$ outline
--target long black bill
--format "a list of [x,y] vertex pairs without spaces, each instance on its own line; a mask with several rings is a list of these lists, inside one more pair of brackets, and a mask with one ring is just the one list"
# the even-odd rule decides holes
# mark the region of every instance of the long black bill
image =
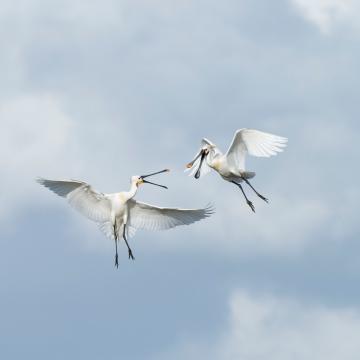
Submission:
[[170,171],[169,169],[164,169],[164,170],[156,172],[146,175],[143,175],[139,177],[144,181],[142,182],[150,184],[157,186],[167,189],[169,189],[166,186],[151,182],[147,180],[144,180],[145,178],[158,174]]
[[187,164],[186,166],[187,168],[191,168],[199,157],[201,156],[203,151],[201,150],[198,154],[194,159],[194,160]]
[[143,182],[149,184],[155,185],[163,188],[168,189],[168,187],[166,186],[151,182],[143,179]]
[[198,169],[195,174],[195,178],[198,179],[199,179],[200,175],[201,175],[200,171],[201,171],[202,164],[206,156],[206,152],[204,150],[203,152],[202,150],[200,163]]
[[166,169],[156,172],[146,175],[139,176],[143,179],[144,179],[144,178],[152,176],[158,174],[166,172],[167,172],[171,171],[169,169]]

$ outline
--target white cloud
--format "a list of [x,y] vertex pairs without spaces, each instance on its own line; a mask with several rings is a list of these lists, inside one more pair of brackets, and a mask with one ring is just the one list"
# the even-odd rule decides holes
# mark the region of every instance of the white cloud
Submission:
[[2,205],[0,214],[2,219],[10,214],[16,207],[21,208],[30,199],[34,196],[32,188],[36,177],[42,174],[44,170],[55,171],[65,167],[66,159],[65,154],[70,154],[71,150],[68,146],[71,132],[71,121],[61,108],[61,101],[56,96],[37,94],[21,95],[4,100],[0,105],[1,130],[0,135],[0,168],[3,169],[1,179],[2,190],[0,196]]
[[[205,185],[201,190],[196,183],[186,185],[179,183],[172,183],[172,189],[176,189],[176,194],[169,194],[167,199],[156,199],[156,193],[150,202],[165,205],[172,199],[171,205],[186,206],[202,206],[210,199],[215,204],[216,212],[212,217],[189,227],[154,234],[150,233],[138,232],[138,240],[151,237],[151,241],[144,241],[141,246],[147,247],[149,251],[159,252],[212,253],[237,258],[250,258],[262,255],[288,256],[295,257],[313,248],[320,246],[327,246],[337,240],[346,241],[353,236],[356,231],[353,209],[354,193],[343,197],[343,202],[337,206],[332,205],[332,199],[325,200],[315,194],[313,199],[311,188],[302,196],[292,195],[287,197],[288,190],[284,187],[279,186],[281,190],[270,189],[267,194],[271,194],[271,203],[265,204],[248,192],[256,205],[257,213],[253,214],[244,201],[241,193],[234,187],[217,179],[217,174],[212,174],[213,179],[204,180]],[[137,198],[144,200],[144,195],[142,191]]]
[[167,353],[164,357],[178,360],[183,359],[236,360],[240,359],[253,360],[286,360],[290,359],[305,360],[317,360],[321,359],[332,360],[356,360],[360,351],[360,314],[359,309],[345,308],[334,308],[322,306],[311,306],[283,298],[254,296],[242,291],[238,291],[230,298],[230,318],[226,330],[218,336],[217,340],[209,342],[199,340],[183,344],[174,350]]
[[309,21],[316,25],[322,33],[327,34],[331,33],[332,30],[336,24],[343,22],[351,22],[355,25],[359,18],[359,8],[356,1],[350,0],[292,0],[293,4],[297,7],[303,16]]
[[[40,188],[33,180],[38,176],[64,178],[85,178],[101,179],[111,173],[111,178],[114,182],[126,159],[122,159],[118,155],[123,153],[123,148],[127,148],[125,126],[118,132],[119,123],[110,123],[106,120],[94,126],[93,118],[82,119],[82,115],[72,111],[68,111],[62,98],[54,94],[33,92],[4,98],[0,105],[1,130],[0,135],[0,166],[2,170],[1,183],[3,190],[0,195],[2,204],[6,204],[6,212],[10,213],[11,210],[25,208],[39,193]],[[95,111],[96,105],[92,105],[90,111]],[[125,174],[125,181],[131,175]],[[5,211],[3,206],[3,216]]]

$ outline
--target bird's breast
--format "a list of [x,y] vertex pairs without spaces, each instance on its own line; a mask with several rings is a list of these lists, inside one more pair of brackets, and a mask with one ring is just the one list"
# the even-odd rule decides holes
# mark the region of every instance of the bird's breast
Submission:
[[214,159],[211,164],[211,167],[216,170],[219,171],[222,167],[222,163],[220,159]]
[[124,213],[126,209],[126,203],[128,199],[127,198],[125,194],[119,193],[120,194],[116,194],[112,199],[112,208],[113,212],[117,215],[120,215]]
[[120,193],[118,194],[117,195],[117,199],[116,199],[119,204],[125,204],[128,199],[127,197],[124,193]]

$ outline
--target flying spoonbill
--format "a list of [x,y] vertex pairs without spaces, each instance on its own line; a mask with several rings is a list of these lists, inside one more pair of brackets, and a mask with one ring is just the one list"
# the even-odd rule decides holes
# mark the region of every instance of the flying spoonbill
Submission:
[[95,190],[88,184],[84,182],[76,180],[50,180],[38,177],[37,182],[45,186],[58,195],[67,198],[70,205],[91,220],[97,222],[101,231],[109,238],[115,241],[115,266],[118,267],[118,252],[117,245],[121,234],[127,246],[129,259],[134,259],[132,251],[128,243],[127,238],[133,236],[137,229],[156,230],[163,230],[172,228],[181,225],[187,225],[203,219],[209,216],[213,213],[213,209],[208,206],[202,209],[193,209],[163,208],[143,203],[133,199],[137,192],[140,185],[145,183],[167,188],[166,186],[161,185],[145,180],[150,176],[170,171],[167,169],[150,174],[131,177],[131,186],[129,192],[121,192],[109,194],[100,193]]
[[227,154],[223,154],[216,145],[204,137],[201,142],[201,148],[194,158],[187,166],[191,176],[193,175],[197,179],[209,172],[211,168],[218,172],[223,179],[232,183],[239,187],[243,194],[247,203],[253,212],[255,212],[255,208],[253,204],[247,197],[241,184],[244,181],[256,194],[259,197],[266,202],[269,200],[256,191],[248,180],[255,176],[255,172],[246,171],[245,166],[245,158],[247,154],[259,157],[269,157],[283,151],[283,148],[286,146],[287,138],[263,132],[258,130],[248,129],[244,128],[236,131],[231,144],[226,153]]

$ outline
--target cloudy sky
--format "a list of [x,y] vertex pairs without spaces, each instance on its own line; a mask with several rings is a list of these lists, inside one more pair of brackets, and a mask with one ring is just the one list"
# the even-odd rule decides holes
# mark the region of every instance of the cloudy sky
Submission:
[[[358,359],[360,348],[360,256],[358,208],[360,198],[357,141],[360,128],[358,117],[360,6],[356,0],[184,0],[180,1],[146,0],[95,0],[89,3],[81,0],[0,0],[0,163],[1,167],[0,220],[0,357],[6,359],[84,359],[219,360]],[[67,203],[34,183],[35,176],[83,179],[104,193],[128,189],[130,175],[160,170],[166,166],[173,171],[158,178],[169,190],[143,186],[136,197],[141,200],[168,206],[197,207],[213,202],[217,211],[212,218],[192,226],[159,233],[141,231],[130,241],[137,261],[128,262],[126,247],[121,244],[119,270],[113,269],[114,246],[98,230],[96,226],[68,207]],[[271,201],[267,205],[250,193],[258,213],[252,214],[239,191],[213,173],[197,182],[183,173],[184,165],[191,159],[204,135],[225,151],[235,130],[243,127],[256,128],[290,138],[286,152],[270,160],[249,159],[249,169],[258,172],[253,184]]]

